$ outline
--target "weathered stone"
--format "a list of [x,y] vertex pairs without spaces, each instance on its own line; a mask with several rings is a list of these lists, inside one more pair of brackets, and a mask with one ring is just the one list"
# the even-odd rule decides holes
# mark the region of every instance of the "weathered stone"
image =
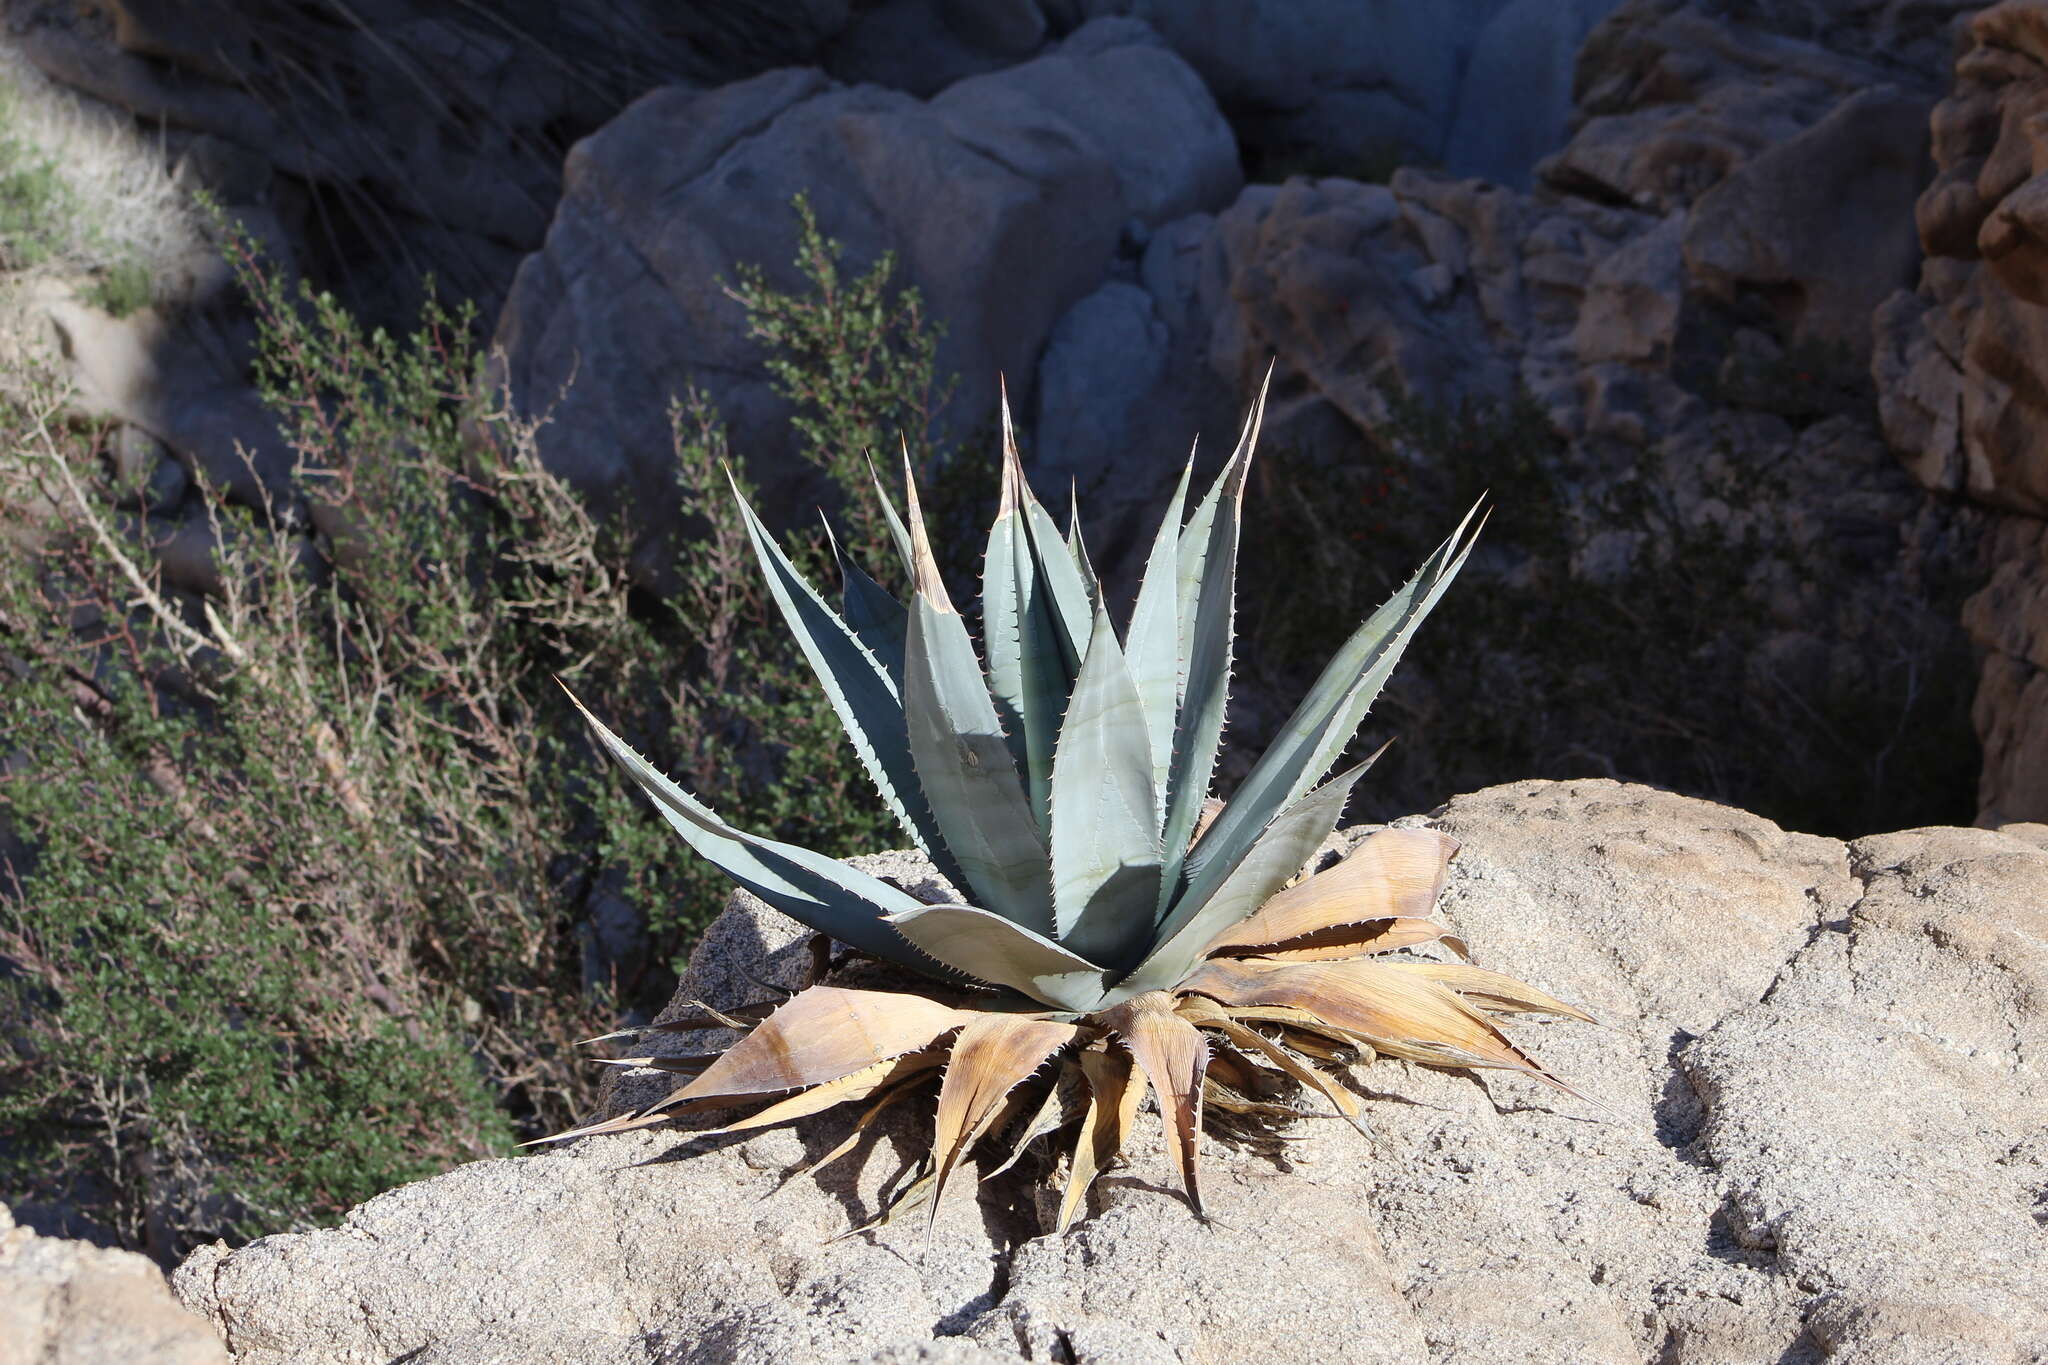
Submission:
[[[1456,799],[1430,822],[1462,841],[1443,909],[1481,961],[1588,1006],[1608,1027],[1542,1023],[1514,1029],[1550,1065],[1599,1098],[1597,1108],[1513,1078],[1481,1080],[1385,1062],[1355,1074],[1371,1103],[1371,1142],[1329,1120],[1304,1123],[1282,1159],[1206,1142],[1207,1228],[1171,1195],[1154,1117],[1092,1197],[1093,1216],[1064,1239],[1038,1236],[1037,1164],[946,1203],[921,1258],[918,1226],[832,1242],[922,1150],[927,1113],[890,1123],[862,1157],[784,1182],[783,1167],[836,1142],[846,1121],[827,1117],[755,1136],[695,1142],[671,1132],[589,1139],[547,1156],[474,1164],[365,1203],[338,1229],[198,1252],[177,1275],[179,1292],[226,1331],[239,1362],[492,1361],[1045,1360],[1165,1362],[1234,1357],[1343,1362],[1511,1359],[1717,1364],[1732,1359],[2027,1360],[2048,1348],[2048,1262],[2032,1212],[2043,1188],[2048,1087],[2035,1056],[2048,1032],[2048,842],[2015,831],[1918,830],[1844,843],[1786,832],[1754,815],[1616,782],[1518,783]],[[803,935],[741,896],[703,947],[678,998],[755,999],[751,975],[795,985]]]
[[1578,359],[1588,364],[1616,361],[1653,365],[1668,363],[1677,336],[1685,289],[1683,243],[1686,230],[1686,216],[1674,213],[1657,226],[1592,264],[1584,286],[1584,301],[1571,337]]
[[1461,83],[1455,114],[1442,154],[1442,162],[1453,175],[1478,177],[1519,190],[1529,188],[1538,161],[1564,145],[1573,104],[1573,74],[1580,45],[1594,25],[1617,5],[1618,0],[1511,0],[1478,32]]
[[2005,517],[1987,541],[1987,557],[1995,564],[1989,582],[1964,604],[1963,621],[1984,657],[1973,713],[1984,752],[1979,791],[1981,823],[1993,826],[2037,818],[2048,809],[2048,523],[2031,518]]
[[156,1365],[215,1365],[229,1356],[204,1319],[176,1303],[155,1263],[136,1253],[99,1247],[85,1242],[38,1235],[28,1228],[16,1226],[6,1206],[0,1203],[0,1365],[112,1365],[116,1362]]
[[1850,95],[1814,126],[1735,169],[1696,204],[1685,232],[1686,266],[1699,285],[1728,297],[1753,289],[1769,300],[1795,339],[1828,342],[1862,355],[1870,348],[1872,310],[1896,290],[1914,281],[1921,253],[1909,222],[1912,206],[1927,175],[1926,128],[1932,101],[1887,86]]
[[84,415],[121,422],[163,443],[237,501],[253,506],[286,499],[293,456],[274,416],[244,380],[208,316],[174,315],[151,306],[118,318],[79,298],[73,289],[56,281],[29,290],[21,303],[26,316],[39,321],[22,325],[48,334],[48,354],[61,356],[75,384],[73,406]]
[[1919,201],[1915,221],[1930,259],[1915,294],[1898,294],[1877,314],[1874,364],[1887,436],[1906,468],[1925,486],[1996,510],[2000,524],[1985,540],[1992,580],[1965,608],[1965,624],[1984,653],[1972,715],[1984,755],[1979,794],[1980,820],[1991,824],[2048,816],[2048,727],[2041,720],[2048,698],[2039,641],[2048,637],[2048,605],[2041,599],[2043,526],[2048,523],[2048,411],[2038,375],[2048,345],[2048,154],[2048,44],[2042,41],[2044,9],[2032,0],[2009,0],[1979,12],[1969,23],[1970,46],[1957,63],[1955,88],[1932,115],[1936,176]]
[[1149,24],[1200,73],[1253,153],[1267,160],[1306,156],[1330,165],[1401,151],[1432,160],[1442,155],[1461,89],[1463,55],[1504,0],[1422,7],[1393,0],[1265,0],[1252,4],[1197,0],[1070,0],[1065,7],[1084,15],[1128,14]]
[[[1207,360],[1226,388],[1244,395],[1276,364],[1262,445],[1293,457],[1303,496],[1322,479],[1344,492],[1366,467],[1413,475],[1401,517],[1450,524],[1465,508],[1428,505],[1430,489],[1471,485],[1461,426],[1440,433],[1388,397],[1397,391],[1432,415],[1477,409],[1480,441],[1532,441],[1561,512],[1545,519],[1562,544],[1544,571],[1618,587],[1625,572],[1652,594],[1673,546],[1725,542],[1745,566],[1738,615],[1761,630],[1725,695],[1781,715],[1789,679],[1809,698],[1851,696],[1894,672],[1902,640],[1940,685],[1942,724],[1963,727],[1950,676],[1966,664],[1967,648],[1940,586],[1970,571],[1970,521],[1940,509],[1891,466],[1853,358],[1872,347],[1872,311],[1912,276],[1918,249],[1905,226],[1921,167],[1936,71],[1911,84],[1881,53],[1835,53],[1767,26],[1760,12],[1641,2],[1624,6],[1589,41],[1581,65],[1579,134],[1534,193],[1403,169],[1385,187],[1324,178],[1249,188],[1218,220],[1203,274],[1203,301],[1213,317]],[[1923,403],[1927,426],[1953,425],[1959,406],[1940,402],[1944,374],[1886,340],[1884,404]],[[1574,754],[1609,753],[1613,771],[1644,771],[1605,714],[1574,729]],[[1514,553],[1470,565],[1467,581],[1528,571]],[[1426,734],[1403,739],[1417,771],[1440,762]],[[1654,515],[1634,481],[1654,468]],[[1944,786],[1952,812],[1969,800],[1960,781]],[[1916,623],[1895,633],[1890,622],[1905,602]],[[1261,717],[1237,721],[1256,745]]]

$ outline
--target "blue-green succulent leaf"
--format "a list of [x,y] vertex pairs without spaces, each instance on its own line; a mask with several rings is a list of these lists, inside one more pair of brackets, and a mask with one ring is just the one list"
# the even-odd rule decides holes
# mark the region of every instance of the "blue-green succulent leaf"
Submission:
[[1072,684],[1046,584],[1038,572],[1023,526],[1022,499],[1028,495],[1014,445],[1005,439],[1000,512],[991,527],[984,562],[983,595],[983,630],[990,689],[1006,732],[1013,760],[1026,777],[1034,815],[1042,833],[1049,836],[1052,765],[1061,713]]
[[847,626],[882,666],[900,692],[905,638],[907,631],[907,612],[901,601],[874,579],[838,542],[828,526],[824,529],[841,575],[842,617]]
[[1094,569],[1086,545],[1079,512],[1077,486],[1070,481],[1070,511],[1065,541],[1071,558],[1087,592],[1091,610],[1096,610],[1103,606],[1100,581]]
[[963,873],[963,885],[983,906],[1042,934],[1053,928],[1048,845],[1014,761],[965,624],[949,600],[929,547],[913,487],[910,497],[915,592],[907,635],[903,700],[911,756],[942,839]]
[[999,412],[1005,471],[1004,504],[1015,508],[1032,563],[1033,575],[1045,598],[1068,686],[1078,674],[1092,626],[1093,607],[1090,593],[1068,543],[1025,479],[1015,441],[1005,386],[1000,393]]
[[1223,931],[1253,913],[1294,876],[1336,828],[1353,786],[1371,761],[1341,774],[1299,800],[1273,821],[1239,861],[1216,876],[1192,886],[1160,927],[1156,947],[1128,977],[1117,983],[1104,1003],[1110,1005],[1144,991],[1171,989],[1197,965],[1209,944]]
[[1032,495],[1026,485],[1022,509],[1023,525],[1036,568],[1047,590],[1058,641],[1070,676],[1076,676],[1092,629],[1093,597],[1082,573],[1048,510]]
[[1105,969],[1064,947],[1003,917],[966,905],[933,905],[904,911],[890,916],[890,926],[921,951],[949,967],[975,979],[1011,988],[1061,1010],[1090,1011],[1103,998]]
[[749,834],[732,827],[653,766],[588,712],[571,692],[570,699],[589,724],[601,746],[652,800],[657,810],[695,851],[713,863],[737,884],[803,924],[862,951],[945,978],[950,975],[912,947],[889,923],[886,917],[916,909],[921,903],[909,894],[851,866],[810,850]]
[[818,679],[877,789],[904,829],[950,879],[959,873],[943,845],[912,762],[903,706],[897,684],[870,651],[795,568],[735,485],[734,494],[767,585],[788,627]]
[[1478,531],[1469,534],[1477,506],[1402,588],[1368,619],[1339,650],[1192,852],[1187,861],[1190,889],[1212,865],[1234,861],[1279,810],[1293,802],[1328,770],[1356,732],[1412,637],[1466,561]]
[[[1177,891],[1187,849],[1209,788],[1223,728],[1232,662],[1236,566],[1243,493],[1262,416],[1265,393],[1263,386],[1248,416],[1239,443],[1180,540],[1176,553],[1181,567],[1180,645],[1185,665],[1185,682],[1176,726],[1163,833],[1165,862],[1157,914],[1164,917]],[[1187,595],[1189,563],[1201,564],[1191,600]]]
[[1062,943],[1095,961],[1120,970],[1131,967],[1152,939],[1162,859],[1150,752],[1138,688],[1127,667],[1107,611],[1098,609],[1089,648],[1063,723],[1053,772],[1051,852],[1056,934]]
[[1156,825],[1163,828],[1179,698],[1181,664],[1177,594],[1177,542],[1192,471],[1192,459],[1184,471],[1167,508],[1151,550],[1128,629],[1126,659],[1138,689],[1153,768]]
[[[912,537],[880,477],[879,472],[870,459],[869,467],[876,494],[902,563],[906,577],[914,577],[913,561],[914,557]],[[908,454],[906,444],[904,460],[907,480],[910,476]]]

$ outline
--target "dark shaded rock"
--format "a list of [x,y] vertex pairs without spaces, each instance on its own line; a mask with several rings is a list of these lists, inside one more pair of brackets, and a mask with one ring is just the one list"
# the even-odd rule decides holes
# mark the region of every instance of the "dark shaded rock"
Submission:
[[[956,435],[986,418],[1001,374],[1024,403],[1040,350],[1065,310],[1103,284],[1130,222],[1149,228],[1227,200],[1239,183],[1230,134],[1195,74],[1138,24],[1094,24],[1028,64],[957,83],[927,104],[877,87],[840,88],[816,72],[783,71],[705,94],[679,89],[652,94],[571,155],[564,199],[544,249],[523,265],[498,332],[514,394],[531,409],[555,405],[543,456],[606,510],[633,509],[643,531],[669,531],[658,510],[672,501],[667,403],[693,384],[711,394],[771,507],[784,517],[815,500],[816,488],[796,458],[786,405],[771,392],[739,306],[718,287],[742,264],[760,264],[772,284],[792,289],[797,221],[789,202],[801,190],[857,267],[891,250],[945,332],[939,364],[962,381],[944,427]],[[644,541],[642,565],[650,575],[666,558]]]

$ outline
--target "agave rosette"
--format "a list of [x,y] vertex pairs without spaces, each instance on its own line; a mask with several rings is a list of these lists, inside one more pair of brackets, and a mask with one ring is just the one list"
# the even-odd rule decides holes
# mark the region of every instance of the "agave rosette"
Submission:
[[836,859],[731,827],[586,713],[594,732],[684,840],[753,894],[828,938],[927,978],[898,990],[817,982],[783,1002],[729,1014],[703,1007],[664,1027],[735,1027],[743,1036],[720,1054],[690,1059],[631,1058],[687,1077],[658,1103],[559,1137],[637,1129],[701,1111],[761,1106],[715,1133],[757,1128],[866,1100],[856,1135],[892,1104],[938,1090],[934,1143],[925,1167],[889,1212],[938,1198],[966,1155],[984,1138],[1005,1138],[1011,1163],[1035,1140],[1075,1128],[1058,1226],[1076,1218],[1091,1180],[1121,1151],[1149,1085],[1165,1121],[1169,1156],[1191,1206],[1201,1212],[1196,1153],[1204,1126],[1244,1135],[1299,1112],[1290,1100],[1311,1091],[1357,1125],[1360,1101],[1327,1064],[1383,1054],[1435,1067],[1506,1069],[1560,1084],[1499,1029],[1500,1013],[1585,1014],[1513,978],[1465,963],[1380,955],[1436,940],[1465,955],[1431,915],[1456,842],[1430,829],[1383,829],[1327,870],[1298,875],[1333,831],[1366,762],[1325,780],[1419,625],[1466,560],[1472,516],[1345,642],[1226,805],[1207,799],[1225,722],[1243,493],[1264,402],[1261,393],[1229,461],[1190,515],[1185,472],[1154,538],[1126,629],[1114,627],[1074,519],[1064,535],[1027,486],[1004,406],[1002,500],[986,546],[981,654],[941,580],[911,482],[905,520],[883,499],[912,590],[904,603],[842,554],[838,611],[799,573],[742,498],[740,507],[770,590],[881,794],[912,840],[968,901],[934,904]]

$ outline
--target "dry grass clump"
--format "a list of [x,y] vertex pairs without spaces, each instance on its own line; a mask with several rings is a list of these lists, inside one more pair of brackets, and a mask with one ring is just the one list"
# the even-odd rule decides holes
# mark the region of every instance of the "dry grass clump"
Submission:
[[198,272],[220,273],[194,204],[169,176],[161,147],[151,144],[127,116],[53,84],[17,51],[0,44],[0,265],[17,277],[61,277],[80,282],[82,296],[114,313],[127,312],[190,288]]

